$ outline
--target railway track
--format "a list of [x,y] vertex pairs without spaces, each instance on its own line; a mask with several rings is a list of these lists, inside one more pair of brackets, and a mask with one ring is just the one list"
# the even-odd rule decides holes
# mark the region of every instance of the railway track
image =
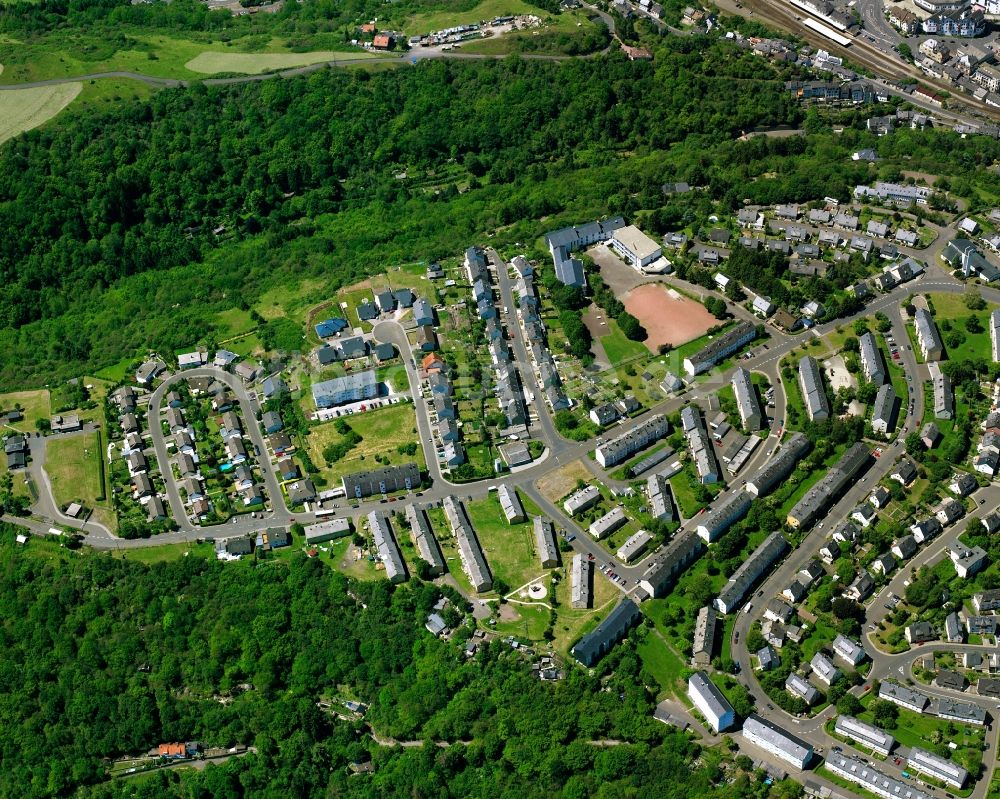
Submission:
[[[1000,120],[1000,110],[986,105],[967,95],[955,92],[953,87],[937,79],[928,77],[914,67],[905,65],[883,52],[860,36],[853,36],[850,47],[844,47],[805,26],[797,16],[794,8],[780,0],[742,0],[742,5],[763,21],[777,28],[791,32],[813,45],[846,57],[884,79],[896,80],[913,79],[940,91],[947,92],[954,101],[962,105],[982,121],[991,120]],[[730,10],[740,13],[738,8]]]

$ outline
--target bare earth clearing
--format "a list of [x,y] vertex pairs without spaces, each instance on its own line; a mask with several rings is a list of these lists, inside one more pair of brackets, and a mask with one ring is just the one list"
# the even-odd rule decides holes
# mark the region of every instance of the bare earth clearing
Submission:
[[654,353],[661,344],[678,346],[703,335],[718,322],[701,304],[682,296],[657,283],[650,283],[635,288],[621,298],[627,311],[638,319],[649,335],[644,343]]

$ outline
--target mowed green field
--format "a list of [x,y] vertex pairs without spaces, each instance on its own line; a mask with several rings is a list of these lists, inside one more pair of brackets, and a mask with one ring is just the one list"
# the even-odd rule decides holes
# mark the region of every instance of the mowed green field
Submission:
[[[310,456],[315,464],[320,467],[320,473],[331,483],[335,482],[346,474],[385,465],[385,461],[392,465],[415,461],[422,469],[425,464],[422,447],[418,446],[413,456],[398,452],[399,445],[420,441],[415,428],[415,412],[412,403],[401,403],[394,405],[348,416],[343,419],[362,437],[362,441],[348,452],[346,456],[337,462],[327,465],[322,451],[329,445],[341,443],[345,437],[338,433],[334,421],[325,422],[310,429],[307,444]],[[383,465],[375,460],[376,456],[383,458]]]
[[54,438],[47,440],[45,470],[51,482],[53,497],[60,506],[75,501],[94,511],[94,518],[112,529],[115,527],[115,520],[103,485],[100,464],[103,454],[99,446],[99,438],[96,433]]
[[[952,348],[945,344],[945,355],[947,360],[956,361],[973,358],[981,358],[989,362],[992,358],[991,340],[989,330],[990,313],[997,306],[987,302],[987,309],[980,311],[971,311],[965,305],[963,296],[958,294],[932,293],[930,299],[934,308],[934,316],[943,338],[948,334],[940,329],[941,321],[946,319],[951,320],[954,328],[961,332],[965,340],[958,348]],[[965,326],[965,320],[972,315],[978,319],[982,333],[969,333]],[[914,346],[915,353],[920,361],[918,348]]]
[[83,83],[76,82],[66,84],[5,91],[0,92],[0,144],[26,131],[37,127],[49,120],[69,105],[80,93],[83,87]]
[[21,432],[30,433],[37,429],[36,422],[42,419],[49,419],[51,415],[51,403],[49,391],[45,389],[0,393],[0,411],[7,411],[17,408],[21,408],[24,418],[20,421],[5,424],[4,434],[12,430]]
[[223,72],[241,72],[250,74],[332,60],[336,58],[371,59],[376,55],[345,44],[341,53],[327,48],[339,48],[341,44],[324,41],[325,48],[310,52],[292,53],[285,39],[252,36],[223,43],[206,36],[200,38],[157,34],[126,28],[119,40],[107,41],[89,34],[72,31],[56,31],[39,38],[23,41],[0,35],[0,61],[5,67],[0,77],[0,83],[13,84],[55,78],[70,78],[108,71],[127,71],[165,78],[194,78],[202,75]]
[[193,72],[204,74],[230,73],[255,74],[338,60],[342,61],[383,57],[392,57],[387,54],[372,53],[360,50],[356,52],[340,53],[329,51],[320,51],[300,53],[246,53],[215,51],[204,51],[184,64],[185,68]]
[[649,350],[643,343],[634,341],[627,338],[613,319],[607,319],[611,333],[599,339],[609,360],[614,367],[625,361],[651,356]]

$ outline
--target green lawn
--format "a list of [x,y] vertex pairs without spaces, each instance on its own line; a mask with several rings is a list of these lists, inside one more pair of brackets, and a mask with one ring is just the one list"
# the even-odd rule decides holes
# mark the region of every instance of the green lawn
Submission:
[[[955,361],[973,359],[982,359],[989,363],[992,359],[992,351],[989,330],[989,319],[991,312],[997,305],[989,304],[985,310],[973,312],[966,307],[963,296],[959,294],[932,294],[928,298],[934,309],[934,316],[945,344],[945,359]],[[957,347],[950,347],[947,342],[949,332],[944,330],[942,324],[943,320],[951,320],[954,330],[960,331],[964,337],[964,342]],[[976,317],[983,332],[979,333],[970,333],[965,326],[965,320],[972,315]]]
[[114,364],[109,365],[97,371],[95,376],[113,382],[121,382],[129,374],[130,368],[135,362],[135,358],[127,357]]
[[150,564],[168,561],[191,556],[209,559],[214,557],[214,545],[210,542],[200,544],[185,542],[180,543],[120,550],[114,550],[110,553],[113,557]]
[[61,506],[75,501],[94,511],[94,519],[114,529],[114,517],[105,486],[102,485],[100,463],[104,456],[97,434],[84,434],[75,436],[52,438],[47,441],[45,470],[50,480],[55,501]]
[[786,403],[785,429],[802,431],[809,420],[798,382],[798,362],[805,354],[798,353],[793,357],[787,357],[783,359],[779,368],[779,374],[786,366],[793,371],[793,380],[781,380],[781,384],[785,391]]
[[7,431],[14,430],[22,432],[34,432],[36,428],[36,422],[42,419],[48,420],[51,416],[51,405],[49,391],[44,389],[29,391],[23,391],[0,394],[0,411],[8,411],[17,407],[21,409],[24,416],[22,421],[6,424]]
[[661,698],[665,695],[676,695],[679,691],[683,693],[681,675],[686,666],[684,662],[664,641],[656,632],[650,631],[638,647],[637,651],[644,667],[653,675],[659,685],[660,689],[657,699]]
[[835,464],[847,449],[847,444],[837,446],[834,451],[823,463],[823,468],[807,471],[800,463],[774,493],[768,501],[779,508],[778,513],[779,518],[784,518],[798,500],[807,492],[809,488],[825,475],[828,469]]
[[332,60],[339,54],[327,52],[330,48],[341,51],[338,57],[370,58],[374,55],[346,43],[337,37],[309,37],[318,52],[292,52],[287,40],[272,37],[248,36],[225,42],[214,39],[209,35],[175,35],[151,34],[145,30],[122,25],[119,37],[104,37],[72,30],[59,30],[23,42],[7,36],[0,38],[0,63],[4,64],[0,82],[10,84],[112,71],[130,71],[168,78],[195,78],[218,72],[261,72],[282,67]]
[[[698,512],[709,503],[698,501],[696,493],[700,484],[693,461],[688,460],[680,471],[669,481],[673,490],[674,496],[681,513],[685,519],[690,518]],[[720,482],[703,486],[714,496],[722,491],[725,484]]]
[[573,552],[562,553],[563,562],[560,569],[554,570],[558,577],[555,590],[558,601],[557,618],[553,631],[555,635],[553,646],[560,653],[567,655],[570,647],[586,632],[598,625],[598,619],[603,618],[617,603],[622,595],[619,589],[597,571],[594,575],[592,594],[592,607],[588,609],[576,609],[571,606],[571,590],[570,567]]
[[530,605],[513,602],[508,602],[503,609],[495,624],[488,627],[502,635],[511,635],[523,641],[537,642],[542,640],[550,619],[550,611],[548,607],[537,605]]
[[245,334],[256,329],[255,323],[251,320],[248,312],[238,308],[233,308],[216,313],[213,327],[221,340]]
[[643,343],[630,340],[622,333],[616,321],[608,318],[607,322],[611,332],[607,336],[602,336],[599,340],[605,351],[609,360],[613,366],[617,366],[625,361],[629,361],[652,356],[649,350]]
[[[984,729],[950,722],[927,714],[919,714],[899,707],[899,715],[896,727],[890,731],[901,745],[909,747],[917,746],[947,757],[954,761],[963,765],[970,765],[966,759],[971,753],[974,757],[980,754],[985,733]],[[874,716],[867,708],[876,697],[870,693],[861,700],[867,709],[857,717],[874,725]],[[959,746],[957,750],[951,750],[946,746],[949,741]],[[949,733],[949,728],[954,728],[955,735]]]
[[[425,463],[422,449],[419,445],[413,404],[406,402],[348,416],[343,418],[354,431],[362,437],[362,441],[348,452],[344,458],[333,463],[326,463],[323,452],[328,445],[340,443],[346,438],[337,432],[335,420],[311,427],[307,440],[307,449],[312,460],[320,470],[320,475],[330,484],[349,473],[366,469],[377,468],[381,465],[413,462],[423,467]],[[400,453],[397,447],[412,442],[418,442],[416,452],[412,455]],[[376,457],[382,458],[382,464],[376,461]]]
[[484,499],[464,502],[466,511],[478,538],[495,579],[503,580],[512,591],[541,575],[544,571],[540,565],[535,548],[531,514],[526,504],[527,522],[510,525],[503,514],[497,495],[494,491]]

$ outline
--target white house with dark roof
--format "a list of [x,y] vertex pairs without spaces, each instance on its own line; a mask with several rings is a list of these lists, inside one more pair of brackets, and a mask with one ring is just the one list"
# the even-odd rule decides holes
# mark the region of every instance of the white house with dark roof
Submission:
[[862,646],[841,634],[838,634],[832,645],[834,654],[853,666],[859,665],[867,656],[867,654]]
[[893,736],[877,727],[868,724],[848,715],[839,715],[835,725],[835,732],[839,735],[857,742],[870,749],[884,756],[888,756],[895,746],[896,742]]
[[704,671],[697,671],[688,680],[688,695],[692,702],[716,733],[724,731],[735,725],[735,711],[722,693]]
[[752,713],[743,724],[742,734],[746,741],[774,755],[780,759],[799,769],[804,769],[813,756],[813,749],[811,745],[770,721]]
[[816,678],[826,686],[831,686],[841,675],[841,671],[833,664],[831,660],[821,653],[817,652],[810,661],[810,666]]

